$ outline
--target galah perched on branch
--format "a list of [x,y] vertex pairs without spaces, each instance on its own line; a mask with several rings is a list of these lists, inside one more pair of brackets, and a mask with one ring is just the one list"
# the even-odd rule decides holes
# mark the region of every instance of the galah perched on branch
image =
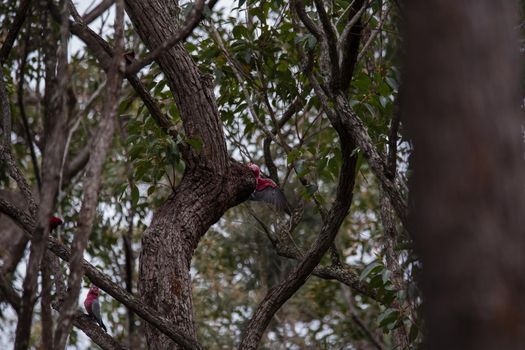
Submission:
[[273,205],[278,209],[283,211],[289,215],[291,215],[290,207],[283,192],[275,182],[268,178],[264,178],[260,176],[260,168],[255,164],[249,162],[248,166],[252,171],[256,179],[256,189],[251,195],[249,199],[252,200],[265,202]]
[[100,305],[98,299],[100,292],[99,288],[93,285],[89,290],[88,294],[84,302],[85,308],[88,314],[95,319],[98,324],[103,328],[106,333],[107,331],[106,327],[103,322],[100,311]]
[[49,219],[49,230],[52,231],[57,227],[63,224],[63,220],[57,217],[53,216]]

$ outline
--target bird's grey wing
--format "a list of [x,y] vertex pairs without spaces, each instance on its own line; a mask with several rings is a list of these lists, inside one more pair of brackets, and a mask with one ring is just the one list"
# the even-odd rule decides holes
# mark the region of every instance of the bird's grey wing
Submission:
[[96,299],[92,302],[91,309],[92,313],[97,319],[101,319],[100,306],[98,299]]
[[273,188],[269,186],[264,189],[260,191],[255,191],[250,197],[250,199],[256,201],[260,201],[268,203],[276,207],[276,208],[285,212],[289,215],[291,215],[290,208],[285,196],[283,192],[278,188]]
[[92,304],[92,312],[99,325],[107,332],[107,329],[104,323],[103,322],[100,311],[100,305],[98,299],[95,299]]

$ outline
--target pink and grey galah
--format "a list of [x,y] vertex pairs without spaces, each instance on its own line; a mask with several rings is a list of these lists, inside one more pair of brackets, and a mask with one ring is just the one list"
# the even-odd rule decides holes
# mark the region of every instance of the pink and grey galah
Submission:
[[100,292],[99,288],[93,285],[89,290],[88,294],[84,302],[85,308],[88,314],[95,319],[98,324],[103,328],[106,333],[107,331],[106,327],[103,322],[100,311],[100,305],[98,299]]
[[252,171],[256,179],[256,187],[254,191],[249,198],[250,200],[266,202],[272,205],[278,209],[283,211],[289,215],[291,215],[290,207],[283,192],[275,182],[268,178],[261,177],[260,172],[260,168],[255,164],[249,162],[248,166]]

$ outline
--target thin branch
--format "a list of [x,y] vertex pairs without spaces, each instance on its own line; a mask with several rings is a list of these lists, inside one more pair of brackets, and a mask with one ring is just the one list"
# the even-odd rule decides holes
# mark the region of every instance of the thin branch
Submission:
[[344,91],[347,91],[350,85],[352,79],[355,66],[358,61],[358,54],[363,30],[363,26],[361,18],[367,6],[368,1],[364,0],[357,0],[353,5],[350,11],[348,23],[344,30],[340,40],[339,49],[341,57],[341,86]]
[[93,151],[89,159],[86,172],[90,175],[85,178],[83,189],[84,197],[79,215],[78,226],[72,245],[72,253],[68,283],[68,293],[62,305],[58,319],[55,334],[55,346],[58,350],[64,348],[71,329],[73,319],[78,302],[83,274],[81,262],[94,223],[99,193],[102,181],[102,170],[111,146],[116,126],[116,117],[122,81],[122,76],[119,72],[120,66],[123,62],[124,33],[124,7],[123,0],[116,0],[115,33],[116,51],[110,68],[108,71],[105,98],[102,115],[102,119],[99,125],[93,145]]
[[[84,24],[76,22],[70,22],[70,26],[71,32],[83,41],[91,52],[99,62],[102,68],[107,71],[110,65],[111,59],[113,56],[113,50],[106,41]],[[126,74],[125,76],[144,103],[153,118],[157,124],[164,132],[175,140],[179,137],[175,126],[167,116],[162,112],[161,108],[142,83],[134,74]]]
[[256,349],[259,342],[266,328],[274,315],[280,308],[306,281],[306,280],[321,260],[333,241],[350,207],[353,191],[355,176],[356,156],[350,156],[353,146],[349,140],[341,140],[341,146],[343,158],[343,164],[340,171],[340,176],[335,201],[315,242],[306,253],[296,268],[280,283],[269,291],[265,298],[260,303],[246,328],[240,344],[239,349]]
[[12,120],[8,94],[6,86],[4,79],[3,69],[0,69],[0,100],[2,116],[0,120],[0,126],[1,138],[0,142],[8,148],[10,147],[11,141]]
[[24,85],[25,81],[24,77],[25,71],[25,67],[27,62],[29,34],[26,34],[24,42],[24,46],[22,58],[19,69],[19,75],[17,90],[17,100],[19,109],[23,124],[26,137],[27,144],[29,148],[34,171],[35,177],[39,191],[41,188],[42,182],[41,180],[40,171],[34,145],[32,133],[29,124],[25,109],[25,106],[23,98],[24,96]]
[[364,323],[358,316],[355,312],[351,312],[351,317],[354,322],[358,325],[365,334],[370,341],[374,346],[375,348],[379,350],[383,350],[384,348],[381,344],[375,337],[372,333]]
[[327,13],[321,0],[314,0],[315,5],[320,19],[323,30],[325,34],[322,38],[326,45],[328,50],[328,54],[330,61],[328,64],[330,71],[330,85],[337,89],[339,82],[339,56],[337,48],[337,37],[336,30]]
[[362,121],[351,108],[346,97],[341,93],[337,93],[335,97],[335,107],[338,113],[341,117],[344,125],[363,153],[369,164],[373,173],[377,177],[380,182],[382,187],[387,194],[398,216],[405,227],[407,227],[407,218],[408,210],[407,205],[400,191],[401,186],[387,177],[387,173],[386,162],[382,154],[375,147],[366,127]]
[[[162,53],[176,45],[177,43],[182,42],[187,39],[203,18],[203,12],[205,5],[204,0],[196,0],[190,12],[187,16],[181,28],[171,37],[153,50],[140,60],[135,61],[126,68],[126,74],[137,74],[142,68],[156,60]],[[208,6],[210,9],[215,5],[216,1],[211,1]]]
[[9,31],[6,36],[3,44],[0,50],[0,64],[3,64],[7,59],[20,30],[27,16],[31,1],[29,0],[22,0],[16,14],[13,22],[10,26]]
[[391,8],[390,6],[385,12],[384,16],[385,17],[381,16],[379,24],[377,28],[373,29],[371,34],[363,46],[357,58],[357,62],[361,60],[365,54],[368,48],[374,40],[379,33],[384,29],[382,28],[386,21],[386,18]]
[[12,154],[9,148],[0,143],[0,159],[7,165],[7,169],[10,175],[16,182],[31,212],[34,216],[37,210],[37,206],[32,193],[31,189],[21,171],[17,165],[12,157]]
[[307,28],[312,35],[319,41],[323,40],[322,39],[321,29],[316,25],[306,12],[304,2],[301,0],[292,0],[292,4],[298,16],[303,23]]
[[116,0],[102,0],[95,8],[82,16],[82,20],[85,24],[89,24],[99,17],[99,16],[112,6],[115,1]]
[[20,309],[21,299],[17,292],[16,292],[8,281],[6,276],[4,274],[0,273],[0,293],[3,297],[3,299],[9,303],[14,310],[18,313]]

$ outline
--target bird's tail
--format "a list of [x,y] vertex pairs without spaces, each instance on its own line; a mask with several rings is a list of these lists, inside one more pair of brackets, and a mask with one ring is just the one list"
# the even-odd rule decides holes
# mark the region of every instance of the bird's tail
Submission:
[[103,330],[107,333],[107,329],[105,325],[101,319],[99,319],[101,320],[97,319],[97,322]]

